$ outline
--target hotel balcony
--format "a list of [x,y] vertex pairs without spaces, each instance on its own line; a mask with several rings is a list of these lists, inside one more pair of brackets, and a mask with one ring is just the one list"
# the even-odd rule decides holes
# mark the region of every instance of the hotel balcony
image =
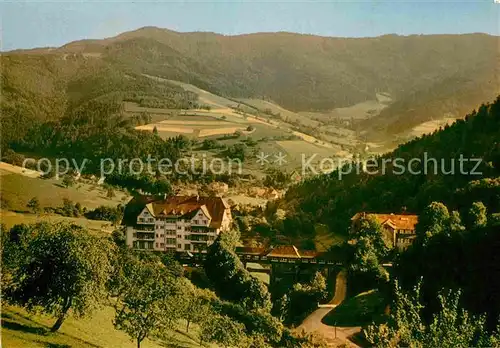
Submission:
[[154,225],[155,223],[155,219],[153,218],[138,218],[137,221],[138,224],[149,224],[147,225],[151,224]]
[[134,233],[134,238],[137,240],[155,240],[155,233],[151,233],[147,232],[136,231],[136,233]]

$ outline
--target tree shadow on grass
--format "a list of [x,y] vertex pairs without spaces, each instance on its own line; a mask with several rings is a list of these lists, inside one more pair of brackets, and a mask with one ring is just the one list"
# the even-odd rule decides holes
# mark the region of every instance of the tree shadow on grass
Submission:
[[[82,339],[66,333],[60,332],[52,333],[48,327],[40,326],[43,325],[38,323],[28,316],[21,313],[17,313],[13,314],[5,312],[2,313],[1,324],[2,328],[15,331],[33,334],[41,336],[49,337],[51,335],[58,335],[65,336],[85,344],[92,347],[101,347]],[[72,347],[69,345],[52,343],[38,340],[36,342],[47,345],[47,347],[56,348],[61,348]],[[29,321],[27,323],[20,323],[19,320]],[[33,323],[34,325],[30,324]]]
[[322,322],[327,325],[332,326],[349,327],[370,325],[373,322],[378,323],[383,322],[384,316],[384,310],[386,306],[386,302],[381,294],[377,291],[372,291],[374,290],[359,294],[346,300],[334,309],[323,318]]
[[[181,336],[184,336],[182,337],[176,337],[172,336],[168,338],[168,343],[162,342],[164,341],[159,341],[155,340],[156,343],[164,347],[181,348],[183,348],[187,346],[200,346],[199,341],[195,338],[194,338],[187,333],[182,331],[183,330],[176,329],[175,332]],[[201,347],[207,346],[206,345],[206,344],[202,344]]]
[[18,214],[31,214],[32,212],[28,210],[20,209],[14,209],[12,210],[11,211]]
[[72,346],[65,344],[63,344],[49,343],[37,341],[40,343],[45,343],[47,348],[69,348]]
[[[3,319],[2,317],[1,324],[2,328],[29,333],[40,335],[45,335],[48,331],[48,330],[42,327],[38,327],[27,325],[12,321]],[[3,314],[4,317],[8,317],[7,316]]]

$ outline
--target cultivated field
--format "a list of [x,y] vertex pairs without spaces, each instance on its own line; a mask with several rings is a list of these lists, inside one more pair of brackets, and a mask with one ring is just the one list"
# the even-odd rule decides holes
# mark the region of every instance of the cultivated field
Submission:
[[290,159],[296,162],[302,163],[302,156],[305,156],[307,162],[310,157],[314,156],[315,160],[310,163],[316,163],[324,158],[333,158],[338,157],[338,152],[341,150],[340,147],[333,148],[328,148],[299,140],[295,140],[291,141],[277,141],[277,144],[289,155]]
[[450,125],[456,121],[456,118],[451,118],[449,117],[444,119],[428,121],[421,124],[413,128],[410,133],[410,137],[418,137],[424,134],[429,134],[433,132],[438,129],[447,125]]
[[[286,170],[301,169],[302,154],[308,156],[318,153],[318,161],[325,157],[350,157],[349,149],[356,146],[355,133],[344,128],[321,122],[328,121],[328,117],[319,113],[296,113],[285,109],[271,102],[258,99],[237,99],[231,100],[214,94],[189,84],[152,76],[146,76],[159,81],[166,81],[177,85],[198,95],[198,103],[210,109],[182,110],[144,108],[129,102],[125,104],[126,112],[137,115],[146,111],[152,118],[151,124],[136,126],[138,130],[153,131],[156,127],[159,137],[168,138],[183,135],[197,140],[211,139],[219,141],[223,145],[232,145],[248,138],[258,142],[258,145],[250,150],[250,161],[246,161],[245,168],[257,173],[267,169],[254,163],[259,152],[264,152],[273,156],[282,152],[287,156],[287,162],[279,168]],[[360,113],[378,107],[384,103],[377,101],[355,106],[352,112]],[[308,130],[315,130],[321,135],[322,139],[312,136]],[[240,133],[242,137],[229,137],[236,133]],[[302,131],[303,126],[307,127]]]
[[312,127],[317,127],[321,125],[321,123],[314,120],[309,117],[291,111],[283,108],[280,106],[271,102],[259,99],[249,99],[241,98],[237,100],[247,105],[249,105],[259,110],[264,112],[269,111],[274,115],[278,115],[282,119],[286,122],[298,122],[304,125]]

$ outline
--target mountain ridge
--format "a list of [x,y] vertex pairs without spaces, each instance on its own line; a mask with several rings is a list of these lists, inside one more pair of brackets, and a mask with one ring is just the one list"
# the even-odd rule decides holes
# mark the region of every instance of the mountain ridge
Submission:
[[479,35],[499,38],[500,36],[488,33],[478,32],[455,34],[446,33],[432,34],[408,34],[408,35],[393,33],[389,33],[373,36],[364,36],[356,37],[323,35],[285,31],[270,31],[233,34],[228,34],[206,31],[190,31],[184,32],[176,31],[171,29],[153,26],[144,26],[139,28],[126,31],[113,36],[98,38],[86,38],[73,40],[60,46],[44,46],[28,48],[18,48],[0,52],[4,54],[26,52],[44,50],[48,49],[53,50],[62,49],[77,43],[92,43],[109,41],[112,39],[122,39],[133,33],[144,33],[153,30],[157,32],[180,35],[195,35],[199,34],[217,36],[227,38],[232,38],[256,36],[274,35],[278,35],[282,34],[294,36],[311,37],[323,39],[351,39],[355,40],[362,39],[396,38],[425,37],[451,37],[460,36]]
[[[269,100],[291,111],[311,111],[324,112],[374,99],[377,93],[389,93],[394,102],[379,115],[371,120],[357,122],[358,129],[383,137],[404,131],[418,124],[447,114],[462,115],[482,101],[492,100],[500,92],[499,73],[499,37],[487,34],[384,35],[370,38],[342,38],[283,32],[227,35],[203,32],[182,33],[155,27],[144,27],[104,39],[89,39],[74,41],[57,48],[42,48],[2,53],[3,58],[26,56],[33,60],[40,59],[41,70],[52,63],[77,78],[81,70],[90,65],[104,65],[123,74],[145,74],[188,83],[224,97],[239,98],[255,98]],[[1,75],[10,75],[9,63]]]

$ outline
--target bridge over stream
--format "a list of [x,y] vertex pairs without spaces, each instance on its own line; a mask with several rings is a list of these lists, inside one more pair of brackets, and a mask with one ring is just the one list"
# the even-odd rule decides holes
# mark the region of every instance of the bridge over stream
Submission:
[[[248,270],[252,272],[269,274],[270,278],[270,285],[275,284],[285,278],[292,279],[293,282],[299,281],[302,276],[316,272],[318,270],[323,270],[327,276],[333,271],[334,273],[344,264],[339,260],[335,260],[329,254],[308,250],[301,250],[292,245],[281,245],[269,248],[257,247],[237,247],[235,251],[241,261]],[[176,258],[183,264],[195,265],[199,265],[203,264],[207,257],[207,253],[190,253],[184,252],[176,254]],[[259,263],[262,267],[251,266]]]
[[[322,266],[341,266],[342,264],[339,260],[335,260],[325,253],[321,253],[309,250],[300,250],[293,245],[280,245],[278,246],[269,248],[257,247],[236,247],[236,253],[244,264],[250,263],[269,264],[280,264]],[[175,257],[181,262],[187,264],[192,264],[203,263],[207,257],[207,253],[178,252]]]

